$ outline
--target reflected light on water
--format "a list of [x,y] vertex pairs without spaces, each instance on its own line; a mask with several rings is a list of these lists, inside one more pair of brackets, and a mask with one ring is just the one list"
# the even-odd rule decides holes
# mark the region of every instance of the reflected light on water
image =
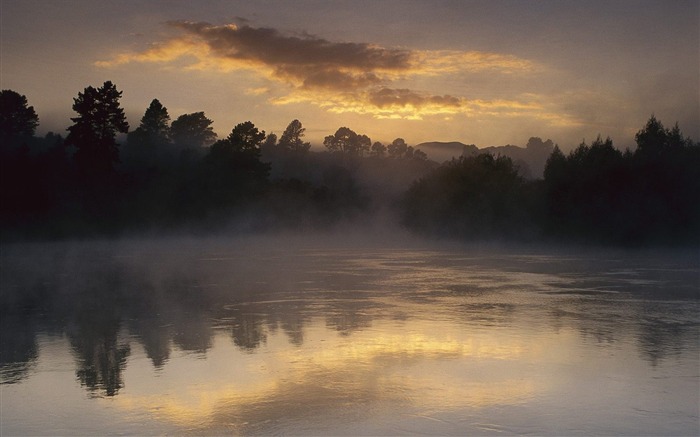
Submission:
[[697,267],[683,257],[633,258],[581,254],[562,257],[502,251],[474,254],[457,251],[376,249],[322,250],[280,250],[198,242],[190,252],[171,253],[155,241],[151,248],[94,249],[89,243],[65,257],[62,247],[53,253],[40,246],[33,252],[24,247],[3,256],[2,333],[0,372],[1,435],[36,434],[232,434],[445,434],[697,434],[699,394]]
[[[550,339],[544,337],[523,339],[510,332],[471,335],[455,324],[416,320],[406,324],[379,320],[369,329],[357,332],[350,337],[340,335],[319,321],[308,327],[303,346],[296,347],[286,342],[281,332],[271,335],[266,346],[256,354],[247,354],[234,347],[229,337],[219,333],[205,360],[189,359],[187,364],[172,362],[150,383],[130,384],[131,374],[125,374],[127,389],[114,399],[114,404],[130,413],[147,412],[154,420],[168,422],[184,429],[246,431],[240,424],[265,423],[274,419],[308,416],[361,406],[365,408],[393,406],[397,413],[487,407],[519,404],[545,390],[546,380],[535,374],[528,374],[527,363],[538,362]],[[560,343],[562,335],[555,340]]]

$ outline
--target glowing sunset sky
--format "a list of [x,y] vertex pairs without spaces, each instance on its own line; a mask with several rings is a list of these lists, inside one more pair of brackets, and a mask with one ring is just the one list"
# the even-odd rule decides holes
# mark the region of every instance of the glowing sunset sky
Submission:
[[112,80],[123,93],[122,103],[133,130],[153,97],[161,100],[173,119],[184,113],[204,111],[220,136],[226,136],[234,125],[248,119],[267,132],[281,133],[289,122],[297,117],[307,129],[307,138],[316,145],[342,125],[386,143],[401,136],[411,145],[426,141],[459,141],[483,146],[509,144],[524,145],[530,136],[548,137],[568,149],[599,134],[611,136],[618,147],[632,146],[634,134],[653,113],[668,126],[678,121],[685,134],[700,140],[700,1],[380,1],[140,1],[2,0],[2,88],[24,93],[40,117],[39,134],[51,130],[63,133],[70,124],[72,99],[87,86]]

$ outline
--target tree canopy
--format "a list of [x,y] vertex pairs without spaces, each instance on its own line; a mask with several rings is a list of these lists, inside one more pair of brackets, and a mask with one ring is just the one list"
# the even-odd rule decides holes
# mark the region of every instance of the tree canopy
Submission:
[[404,223],[412,227],[432,232],[441,232],[456,236],[483,237],[496,234],[515,234],[528,224],[523,216],[525,196],[524,192],[525,182],[517,173],[517,169],[510,158],[503,156],[495,157],[489,153],[470,157],[461,157],[448,162],[425,177],[414,182],[404,196],[402,208]]
[[117,133],[127,133],[129,126],[119,102],[122,94],[111,81],[106,81],[101,88],[88,87],[74,99],[73,110],[78,113],[78,117],[70,118],[75,123],[68,128],[69,133],[66,139],[66,144],[75,146],[77,150],[74,156],[77,165],[84,174],[103,175],[113,171],[114,165],[119,162],[119,152],[118,145],[115,139]]
[[260,131],[250,120],[242,123],[237,124],[227,138],[216,143],[212,148],[219,147],[229,147],[236,151],[245,152],[258,156],[260,151],[260,147],[265,139],[266,138],[265,131]]
[[311,143],[303,141],[304,133],[306,129],[304,128],[299,120],[294,119],[287,127],[279,139],[278,147],[289,151],[302,153],[308,151]]
[[181,147],[189,147],[196,148],[211,144],[215,140],[217,136],[212,127],[213,121],[207,118],[203,112],[196,112],[182,115],[172,122],[170,132],[172,140],[175,144]]
[[226,205],[234,204],[242,199],[250,198],[260,194],[266,184],[270,169],[269,165],[260,161],[261,147],[265,139],[265,132],[258,130],[252,122],[246,121],[235,126],[226,138],[218,141],[213,144],[204,160],[204,172],[203,177],[206,188],[202,194],[219,203]]
[[346,127],[341,127],[332,135],[326,136],[323,143],[326,148],[331,152],[340,153],[351,156],[363,156],[364,153],[370,150],[371,142],[370,138],[365,135],[359,135],[352,130]]
[[7,138],[15,136],[33,136],[38,123],[38,117],[33,107],[28,105],[27,97],[11,90],[2,90],[0,93],[0,134],[3,138]]
[[135,130],[141,131],[147,136],[150,141],[154,141],[159,143],[163,143],[169,141],[170,131],[170,117],[166,108],[162,105],[158,99],[153,99],[142,118],[139,127]]

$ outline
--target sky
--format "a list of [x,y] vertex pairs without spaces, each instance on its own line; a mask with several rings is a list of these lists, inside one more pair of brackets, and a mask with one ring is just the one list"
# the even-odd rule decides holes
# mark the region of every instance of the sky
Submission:
[[226,136],[236,124],[249,120],[268,133],[281,134],[290,121],[298,118],[306,129],[306,138],[317,148],[342,125],[385,144],[400,136],[410,145],[428,141],[457,141],[481,147],[510,144],[524,146],[532,135],[552,140],[566,151],[599,135],[611,137],[618,148],[633,147],[634,137],[652,114],[669,127],[678,122],[685,135],[700,141],[700,2],[679,0],[587,1],[550,0],[426,1],[397,0],[305,1],[47,0],[0,0],[0,87],[23,93],[40,117],[39,135],[50,131],[61,133],[71,124],[73,98],[86,87],[112,81],[123,94],[121,102],[133,130],[154,97],[167,108],[172,119],[184,113],[204,111],[220,137]]

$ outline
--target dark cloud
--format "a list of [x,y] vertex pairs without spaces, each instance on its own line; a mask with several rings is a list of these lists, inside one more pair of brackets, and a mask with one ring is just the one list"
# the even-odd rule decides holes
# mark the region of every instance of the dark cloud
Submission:
[[[351,73],[330,69],[308,69],[304,74],[303,87],[310,89],[314,88],[337,89],[351,90],[376,85],[382,81],[380,77],[373,73]],[[285,73],[289,73],[289,69],[286,69]]]
[[202,22],[175,21],[168,24],[200,38],[219,56],[240,60],[253,61],[276,67],[287,66],[314,66],[332,69],[363,71],[390,70],[404,70],[410,68],[411,53],[405,50],[384,48],[364,43],[337,43],[313,36],[286,36],[271,28],[254,28],[246,25],[236,26],[229,25],[217,26]]
[[421,107],[429,104],[444,107],[459,107],[462,103],[460,99],[451,95],[435,96],[426,95],[407,89],[394,89],[385,87],[369,93],[369,102],[381,109],[393,106],[402,106],[411,105],[415,107]]

